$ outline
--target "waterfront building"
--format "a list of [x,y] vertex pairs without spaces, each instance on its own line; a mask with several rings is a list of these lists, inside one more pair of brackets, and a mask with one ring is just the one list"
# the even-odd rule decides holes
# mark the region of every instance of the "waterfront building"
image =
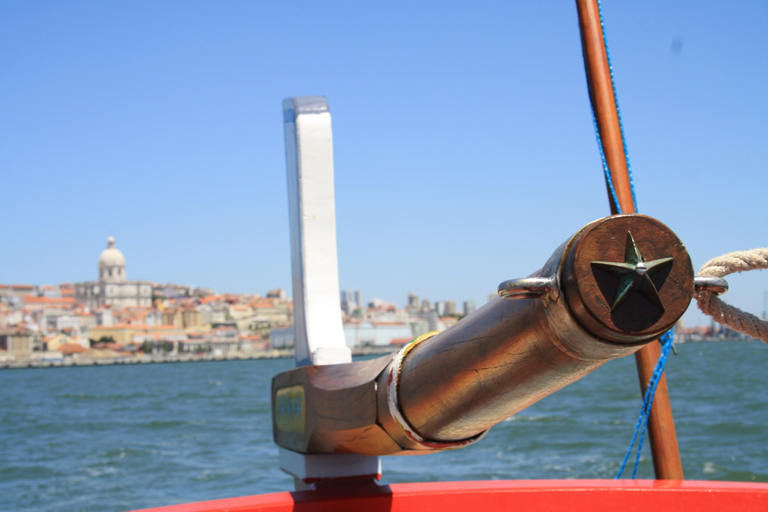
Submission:
[[187,336],[184,332],[175,326],[171,325],[161,325],[153,326],[138,324],[131,324],[121,323],[113,326],[98,326],[91,329],[90,338],[93,341],[98,341],[103,338],[107,339],[111,338],[113,342],[123,345],[127,345],[132,343],[139,344],[149,341],[165,340],[168,341],[181,341],[186,340]]
[[289,326],[275,327],[271,328],[269,338],[271,349],[278,349],[293,348],[295,344],[295,336],[294,325]]
[[384,346],[389,345],[393,339],[406,338],[411,338],[412,334],[411,326],[407,323],[373,322],[348,322],[344,324],[344,334],[347,346],[351,347],[374,346]]
[[32,356],[33,340],[33,335],[32,331],[22,326],[16,327],[8,327],[0,329],[0,349],[6,351],[6,356],[17,360],[22,359],[28,359]]
[[125,258],[120,250],[115,247],[115,241],[113,237],[109,237],[107,241],[107,247],[101,254],[98,261],[98,281],[75,283],[75,300],[85,306],[93,309],[103,306],[111,306],[116,309],[140,306],[152,306],[152,283],[148,281],[129,281],[127,278]]
[[[66,334],[60,333],[50,335],[42,338],[42,341],[46,350],[49,351],[58,351],[61,346],[67,344],[80,344],[80,340]],[[86,344],[88,340],[84,340]]]

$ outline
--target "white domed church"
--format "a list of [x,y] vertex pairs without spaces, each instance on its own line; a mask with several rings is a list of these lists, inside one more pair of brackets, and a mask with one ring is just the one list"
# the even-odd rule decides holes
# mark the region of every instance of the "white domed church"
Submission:
[[115,239],[110,236],[107,241],[107,248],[101,253],[98,263],[98,281],[79,283],[75,284],[75,301],[93,309],[105,305],[110,305],[115,309],[121,309],[127,307],[152,306],[152,284],[148,281],[127,281],[125,258],[120,250],[115,247]]

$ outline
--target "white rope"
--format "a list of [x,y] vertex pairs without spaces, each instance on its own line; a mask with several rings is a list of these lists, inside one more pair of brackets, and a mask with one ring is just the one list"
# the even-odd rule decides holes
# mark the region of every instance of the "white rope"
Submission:
[[[725,303],[713,292],[708,291],[696,292],[696,297],[699,309],[719,323],[730,327],[735,330],[768,343],[768,322]],[[709,260],[701,268],[697,276],[712,277],[723,277],[733,273],[751,270],[768,269],[768,247],[746,251],[737,251]]]

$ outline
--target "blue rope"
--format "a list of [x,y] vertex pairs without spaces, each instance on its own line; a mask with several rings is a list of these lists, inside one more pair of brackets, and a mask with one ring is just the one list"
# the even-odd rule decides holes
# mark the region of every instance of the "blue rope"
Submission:
[[[593,107],[592,112],[593,122],[599,151],[604,172],[611,196],[617,211],[619,214],[623,213],[622,209],[618,200],[607,163],[605,157],[599,130]],[[632,183],[631,179],[629,183]]]
[[[603,41],[606,52],[615,104],[618,117],[623,149],[626,161],[633,203],[635,211],[638,211],[637,205],[637,201],[629,156],[623,127],[623,123],[619,106],[613,71],[603,18],[602,8],[600,0],[597,1],[598,9],[603,37]],[[622,212],[612,181],[606,160],[594,110],[594,105],[591,103],[593,121],[602,164],[610,192],[618,214]]]
[[[644,397],[640,413],[632,439],[616,478],[620,478],[625,468],[636,441],[638,442],[632,478],[636,478],[643,442],[652,405],[658,383],[663,372],[669,353],[673,346],[673,334],[671,329],[659,339],[662,346],[661,355],[655,367]],[[606,51],[613,94],[618,118],[623,149],[626,161],[634,209],[638,211],[636,195],[629,156],[618,99],[609,48],[607,41],[601,2],[598,0],[597,3],[603,37],[603,41]],[[594,104],[590,102],[594,127],[601,161],[611,197],[618,213],[623,213],[617,197],[605,155],[594,109]]]
[[667,361],[670,352],[673,346],[673,331],[670,330],[659,339],[662,346],[661,355],[655,367],[647,389],[644,398],[637,424],[630,444],[617,475],[616,479],[620,478],[625,468],[639,434],[639,439],[632,476],[633,479],[636,478],[645,433],[655,393],[657,387]]

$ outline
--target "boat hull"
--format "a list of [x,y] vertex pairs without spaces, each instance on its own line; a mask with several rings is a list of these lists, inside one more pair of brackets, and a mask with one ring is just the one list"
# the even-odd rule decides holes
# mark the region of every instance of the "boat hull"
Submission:
[[344,511],[387,512],[446,512],[474,510],[493,511],[497,510],[614,512],[618,510],[625,512],[654,510],[654,512],[692,510],[699,512],[733,510],[741,512],[762,511],[768,509],[768,483],[640,480],[513,480],[509,481],[490,481],[411,483],[404,484],[347,486],[311,491],[287,492],[211,501],[147,509],[143,512],[241,512]]

